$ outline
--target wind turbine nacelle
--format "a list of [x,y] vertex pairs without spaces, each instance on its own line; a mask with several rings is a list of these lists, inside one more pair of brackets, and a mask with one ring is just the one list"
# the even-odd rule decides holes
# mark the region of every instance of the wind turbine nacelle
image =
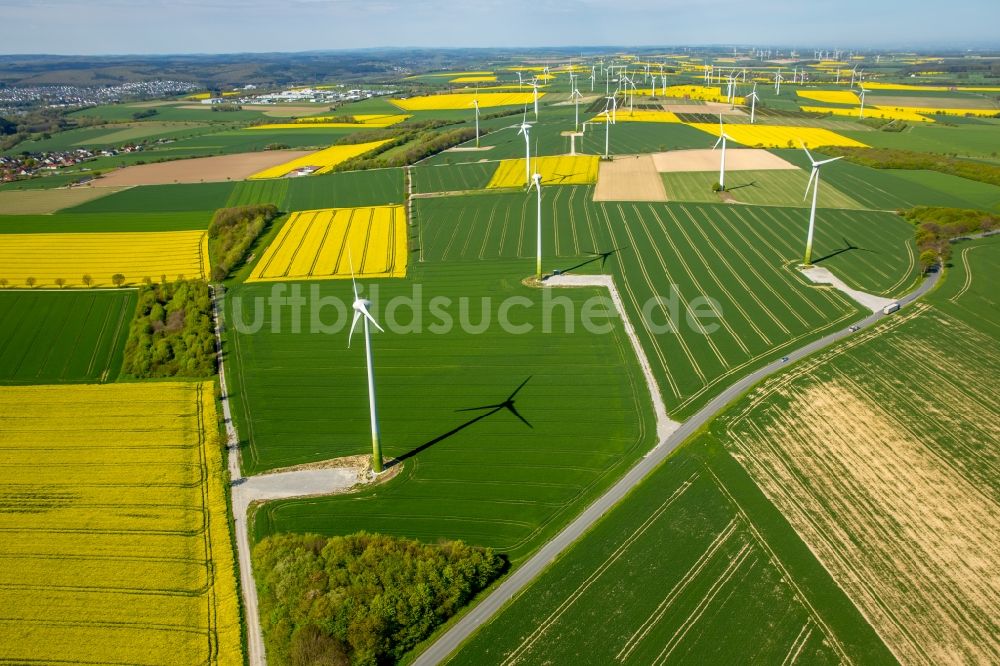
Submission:
[[358,299],[353,302],[352,307],[355,310],[359,312],[363,312],[369,309],[372,305],[370,300],[366,299]]

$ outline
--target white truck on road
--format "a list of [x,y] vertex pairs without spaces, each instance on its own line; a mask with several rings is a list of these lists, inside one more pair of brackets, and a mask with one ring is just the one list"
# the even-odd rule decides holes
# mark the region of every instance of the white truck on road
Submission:
[[895,302],[885,306],[882,310],[883,314],[892,314],[900,309],[900,304],[897,302]]

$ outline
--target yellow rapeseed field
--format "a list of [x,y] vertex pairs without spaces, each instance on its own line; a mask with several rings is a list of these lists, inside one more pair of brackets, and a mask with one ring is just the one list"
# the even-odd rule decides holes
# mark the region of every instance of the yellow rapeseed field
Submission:
[[963,116],[967,115],[979,117],[995,117],[1000,116],[1000,109],[943,108],[933,107],[923,107],[879,106],[878,108],[888,111],[903,112],[908,112],[920,114],[934,114]]
[[463,76],[451,79],[449,83],[488,83],[497,81],[497,77],[494,75],[475,75],[471,76]]
[[[800,141],[808,147],[833,146],[868,147],[864,144],[826,129],[805,127],[739,124],[729,124],[725,126],[725,133],[735,141],[746,146],[761,146],[767,148],[777,148],[798,147]],[[693,127],[719,137],[719,125],[715,123],[689,123]]]
[[796,96],[806,99],[826,103],[830,103],[850,105],[856,105],[860,104],[860,99],[854,92],[847,90],[830,91],[826,90],[796,90]]
[[336,116],[312,116],[296,119],[290,123],[281,123],[257,125],[243,128],[247,130],[301,129],[308,128],[344,128],[367,129],[386,128],[404,121],[413,116],[409,114],[361,114],[351,116],[354,122],[339,122],[335,120]]
[[[716,86],[684,85],[668,86],[665,92],[660,86],[656,90],[657,96],[662,97],[680,98],[724,103],[728,101],[722,89]],[[652,88],[646,89],[637,89],[634,94],[646,96],[652,95]],[[735,104],[744,104],[744,98],[737,96]]]
[[157,383],[0,387],[0,403],[17,408],[0,410],[0,494],[9,499],[0,515],[0,609],[0,663],[210,664],[239,666],[243,663],[235,568],[227,520],[224,474],[212,383]]
[[[630,113],[627,108],[619,108],[615,117],[616,122],[647,122],[676,123],[681,122],[675,113],[667,111],[647,109],[634,109]],[[605,122],[606,117],[603,113],[590,120],[590,122]]]
[[[466,109],[470,108],[474,99],[478,98],[480,108],[487,108],[503,106],[532,104],[534,98],[529,86],[529,92],[487,93],[456,93],[410,97],[405,99],[395,99],[389,100],[395,105],[405,111],[449,110]],[[539,91],[539,98],[543,97],[545,93]]]
[[318,167],[313,173],[320,174],[329,172],[335,166],[349,159],[363,155],[384,144],[389,140],[381,140],[366,143],[337,145],[331,147],[265,170],[252,175],[249,179],[263,179],[283,177],[296,170],[308,167]]
[[[571,185],[592,184],[596,182],[599,160],[597,156],[545,156],[532,159],[531,170],[542,175],[542,185]],[[493,175],[487,188],[502,188],[523,187],[525,183],[525,158],[502,160]]]
[[[210,274],[206,231],[189,231],[102,233],[66,233],[0,234],[0,277],[8,280],[10,286],[45,288],[57,287],[56,279],[63,279],[66,287],[85,287],[84,274],[92,277],[92,287],[112,287],[114,274],[124,274],[124,285],[140,284],[147,277],[157,282],[165,274],[170,281],[179,278],[204,278]],[[29,278],[34,278],[34,285],[27,285]]]
[[357,277],[405,277],[407,256],[406,216],[403,206],[365,207],[314,210],[294,213],[282,228],[250,275],[248,282],[306,279],[322,279],[351,278],[351,262]]
[[[916,122],[934,122],[934,119],[918,114],[911,109],[891,108],[866,106],[863,116],[893,120],[900,120]],[[810,113],[828,113],[836,115],[848,116],[858,118],[860,113],[860,107],[853,108],[802,106],[800,110]]]

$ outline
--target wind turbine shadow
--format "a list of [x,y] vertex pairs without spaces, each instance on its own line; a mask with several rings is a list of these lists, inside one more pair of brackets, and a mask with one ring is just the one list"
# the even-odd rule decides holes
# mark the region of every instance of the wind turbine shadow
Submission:
[[756,181],[751,181],[744,184],[728,187],[725,189],[728,191],[749,187],[757,187]]
[[584,261],[568,268],[562,269],[562,273],[569,273],[600,260],[600,267],[603,272],[606,262],[608,258],[626,248],[614,248],[606,252],[587,251],[588,254],[594,255],[593,258]]
[[835,250],[819,258],[813,260],[812,263],[817,264],[833,257],[847,252],[856,250],[866,252],[873,252],[875,251],[855,246],[848,240],[846,238],[842,237],[844,243],[844,247]]
[[455,410],[457,412],[465,412],[482,411],[483,413],[470,419],[399,456],[395,457],[387,466],[391,466],[413,457],[438,443],[455,435],[467,428],[481,421],[502,411],[508,411],[530,428],[534,428],[531,424],[517,409],[515,404],[517,395],[530,380],[532,376],[528,376],[503,402]]

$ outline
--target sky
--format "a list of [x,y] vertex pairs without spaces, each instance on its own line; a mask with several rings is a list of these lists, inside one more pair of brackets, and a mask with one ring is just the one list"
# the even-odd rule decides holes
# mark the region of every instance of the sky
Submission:
[[727,44],[824,48],[1000,47],[1000,0],[951,0],[929,6],[919,0],[840,0],[835,3],[813,0],[95,0],[0,0],[0,53],[109,54],[273,52],[382,47],[454,47],[631,46]]

